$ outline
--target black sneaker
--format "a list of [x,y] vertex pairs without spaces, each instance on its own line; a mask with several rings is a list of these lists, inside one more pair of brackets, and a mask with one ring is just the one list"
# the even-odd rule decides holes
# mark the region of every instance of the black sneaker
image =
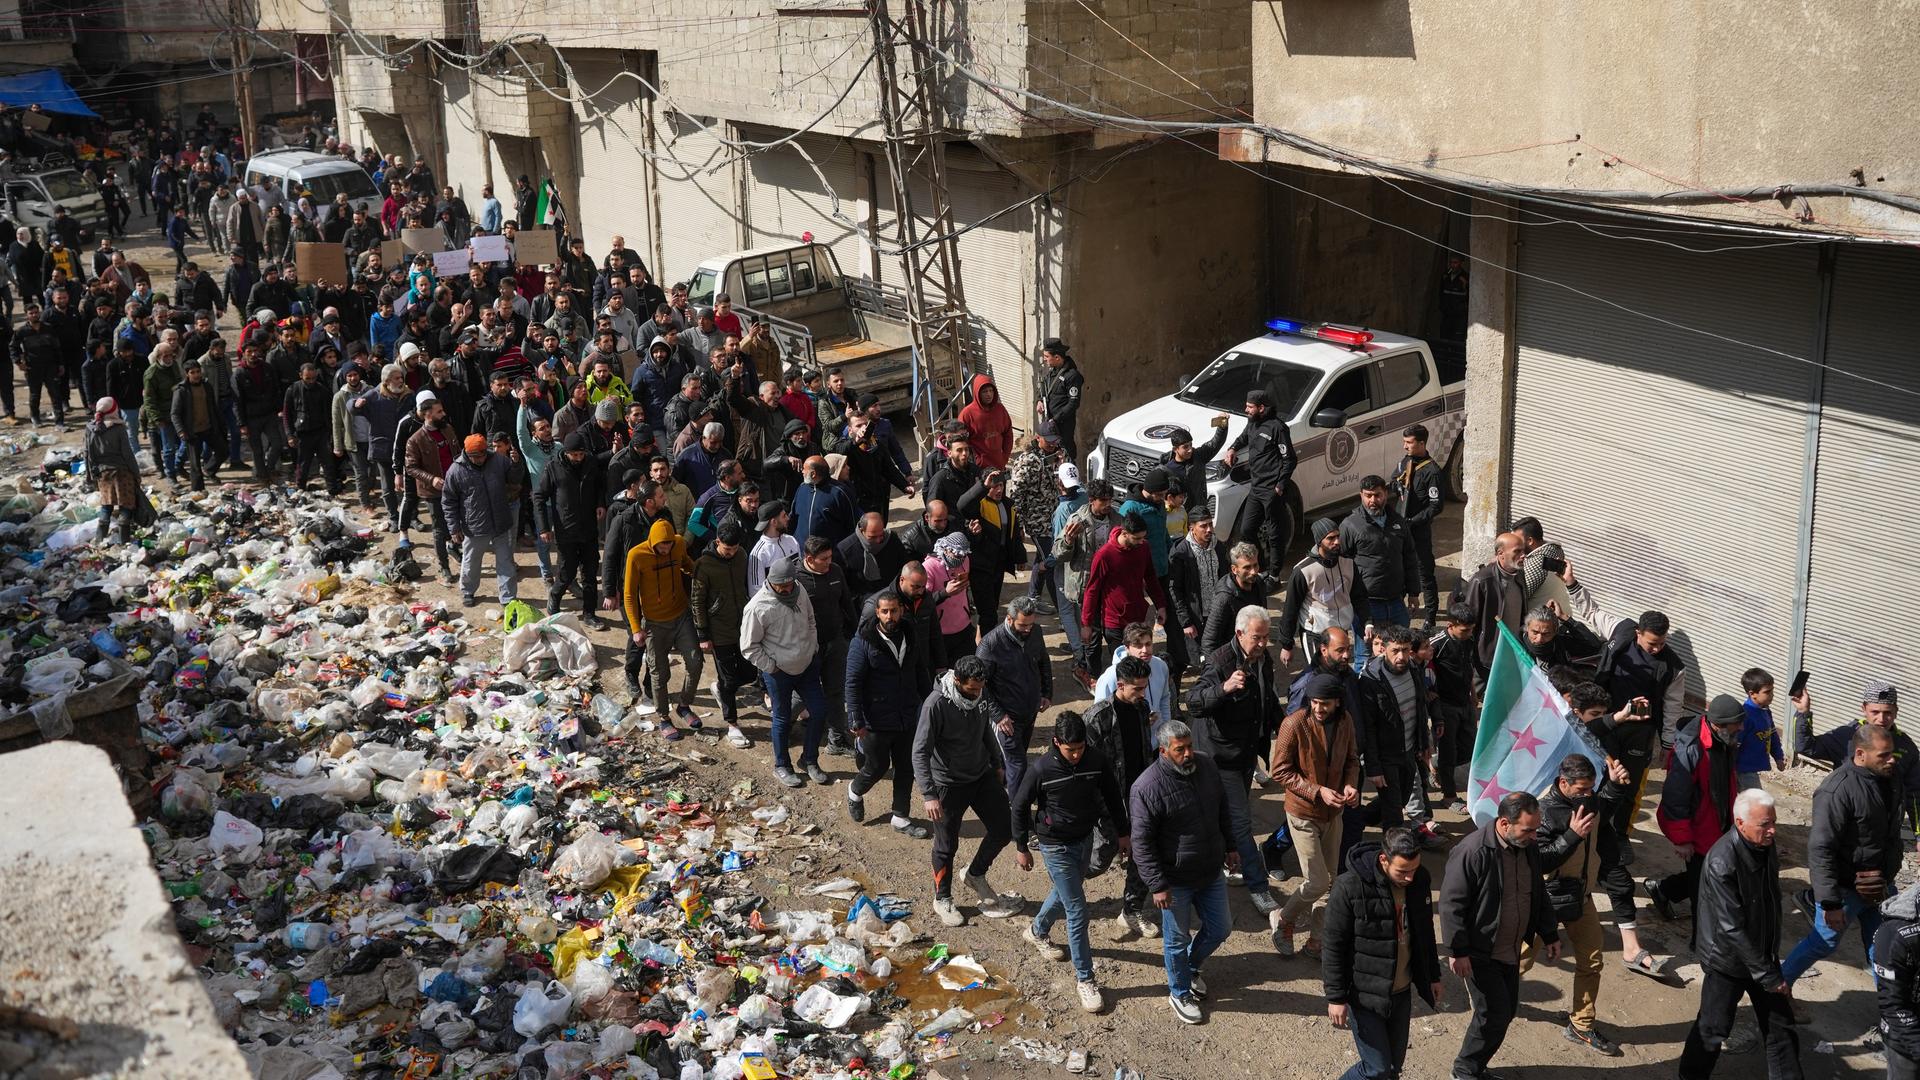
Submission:
[[863,797],[853,794],[850,787],[847,801],[849,818],[856,823],[862,823],[865,818],[865,810]]
[[1794,898],[1795,904],[1798,909],[1811,923],[1819,920],[1819,913],[1812,888],[1805,888],[1796,892]]
[[932,835],[930,830],[916,822],[910,821],[903,825],[893,825],[895,830],[912,839],[919,840],[929,839]]
[[1604,1056],[1613,1057],[1623,1056],[1619,1046],[1595,1028],[1583,1030],[1569,1024],[1563,1031],[1563,1035],[1568,1041],[1583,1045]]
[[1676,917],[1672,902],[1665,897],[1657,880],[1649,879],[1646,883],[1646,889],[1655,909],[1663,920],[1672,921]]

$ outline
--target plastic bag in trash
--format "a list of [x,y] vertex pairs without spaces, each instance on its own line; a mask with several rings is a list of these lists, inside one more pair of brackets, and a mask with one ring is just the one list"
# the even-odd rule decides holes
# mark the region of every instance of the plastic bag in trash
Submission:
[[868,1000],[862,995],[838,996],[822,984],[816,983],[803,992],[791,1007],[795,1016],[830,1030],[839,1030],[847,1026],[855,1015],[864,1010]]
[[252,851],[257,855],[259,847],[265,837],[263,831],[251,822],[233,816],[224,811],[214,813],[212,830],[208,837],[209,847],[216,854],[234,854]]
[[548,1080],[574,1080],[594,1061],[595,1047],[587,1043],[559,1041],[547,1044],[544,1050]]
[[537,623],[525,624],[508,633],[502,651],[502,663],[508,670],[524,672],[538,671],[544,662],[551,661],[563,673],[574,678],[584,678],[594,673],[595,660],[591,643],[573,613],[552,616]]
[[640,860],[635,853],[603,833],[591,830],[559,853],[549,870],[552,876],[580,888],[591,888],[603,881],[618,867],[636,864]]
[[563,1022],[571,1010],[573,999],[572,993],[556,979],[542,986],[537,983],[526,984],[520,992],[513,1014],[513,1029],[521,1035],[531,1038]]
[[737,1016],[741,1024],[749,1028],[763,1029],[779,1022],[782,1018],[782,1011],[779,1004],[766,995],[756,993],[745,1000],[737,1011]]
[[164,815],[175,820],[203,817],[212,811],[214,786],[200,770],[182,767],[174,773],[161,795],[161,808]]
[[613,990],[614,980],[612,972],[600,963],[587,960],[575,965],[565,982],[574,996],[575,1002],[583,1006],[594,1003],[606,997]]

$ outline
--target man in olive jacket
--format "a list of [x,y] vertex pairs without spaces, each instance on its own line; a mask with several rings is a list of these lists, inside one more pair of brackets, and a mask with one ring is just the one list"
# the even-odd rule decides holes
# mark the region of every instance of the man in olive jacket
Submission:
[[1543,818],[1538,800],[1526,792],[1509,792],[1500,801],[1494,818],[1458,844],[1444,872],[1440,908],[1442,935],[1452,971],[1467,982],[1473,1015],[1451,1073],[1456,1080],[1482,1080],[1490,1075],[1487,1066],[1500,1047],[1518,1006],[1520,949],[1535,935],[1545,942],[1544,957],[1549,963],[1558,959],[1560,946],[1555,917],[1546,890],[1536,838]]

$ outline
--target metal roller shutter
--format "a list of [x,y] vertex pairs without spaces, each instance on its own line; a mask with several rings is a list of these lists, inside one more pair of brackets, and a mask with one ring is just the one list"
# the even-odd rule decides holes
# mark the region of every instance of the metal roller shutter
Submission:
[[[983,171],[950,166],[947,172],[955,226],[962,229],[993,216],[992,221],[963,233],[958,240],[962,285],[988,367],[1016,428],[1025,432],[1034,422],[1032,394],[1036,371],[1035,350],[1029,342],[1027,299],[1033,269],[1026,242],[1031,230],[1031,210],[1025,205],[1004,214],[1000,212],[1024,198],[1014,179],[1001,171]],[[950,152],[950,163],[962,156]]]
[[[1913,387],[1920,360],[1914,343],[1920,339],[1920,258],[1906,250],[1849,244],[1837,252],[1829,323],[1818,442],[1811,563],[1802,667],[1812,673],[1816,727],[1823,730],[1852,721],[1865,682],[1885,678],[1910,693],[1920,688],[1920,656],[1898,644],[1898,633],[1876,632],[1872,617],[1888,609],[1889,594],[1912,580],[1908,519],[1900,493],[1920,469],[1920,399],[1838,373],[1849,372],[1897,386]],[[1782,695],[1792,671],[1775,671]]]
[[618,62],[578,59],[573,61],[576,93],[601,90],[593,104],[602,115],[591,121],[578,120],[578,231],[585,237],[587,251],[600,258],[609,248],[612,235],[622,235],[631,250],[651,253],[649,212],[651,171],[642,152],[646,139],[646,91],[633,79],[616,77],[626,68]]
[[836,196],[842,216],[860,221],[861,207],[856,179],[855,152],[846,141],[805,136],[790,145],[757,153],[749,159],[748,207],[751,247],[801,243],[801,233],[812,232],[814,242],[830,246],[843,273],[854,278],[862,277],[862,244],[854,228],[832,217]]
[[[654,165],[659,191],[663,267],[657,268],[657,279],[664,282],[687,280],[703,260],[737,250],[736,225],[739,217],[732,166],[724,163],[731,152],[712,133],[697,128],[691,119],[674,113],[662,132],[665,142]],[[718,123],[703,117],[701,123]]]
[[1812,378],[1806,365],[1655,322],[1547,282],[1564,284],[1659,318],[1803,356],[1812,354],[1818,317],[1817,258],[1808,246],[1699,254],[1650,243],[1595,236],[1571,226],[1540,226],[1523,232],[1514,326],[1517,354],[1513,417],[1512,514],[1537,516],[1611,615],[1631,617],[1648,608],[1666,611],[1674,625],[1671,643],[1688,662],[1687,693],[1694,700],[1737,690],[1739,674],[1755,664],[1782,669],[1792,652],[1798,533],[1807,461],[1803,434]]

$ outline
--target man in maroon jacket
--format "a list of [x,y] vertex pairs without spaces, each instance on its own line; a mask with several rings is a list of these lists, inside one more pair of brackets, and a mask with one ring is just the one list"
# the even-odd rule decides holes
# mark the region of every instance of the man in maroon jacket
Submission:
[[1075,674],[1088,683],[1094,670],[1103,670],[1114,649],[1121,644],[1125,626],[1148,619],[1147,597],[1150,592],[1159,611],[1170,610],[1161,578],[1155,575],[1147,542],[1148,527],[1143,517],[1129,513],[1110,534],[1106,543],[1096,551],[1091,562],[1081,607],[1084,630],[1083,650]]

